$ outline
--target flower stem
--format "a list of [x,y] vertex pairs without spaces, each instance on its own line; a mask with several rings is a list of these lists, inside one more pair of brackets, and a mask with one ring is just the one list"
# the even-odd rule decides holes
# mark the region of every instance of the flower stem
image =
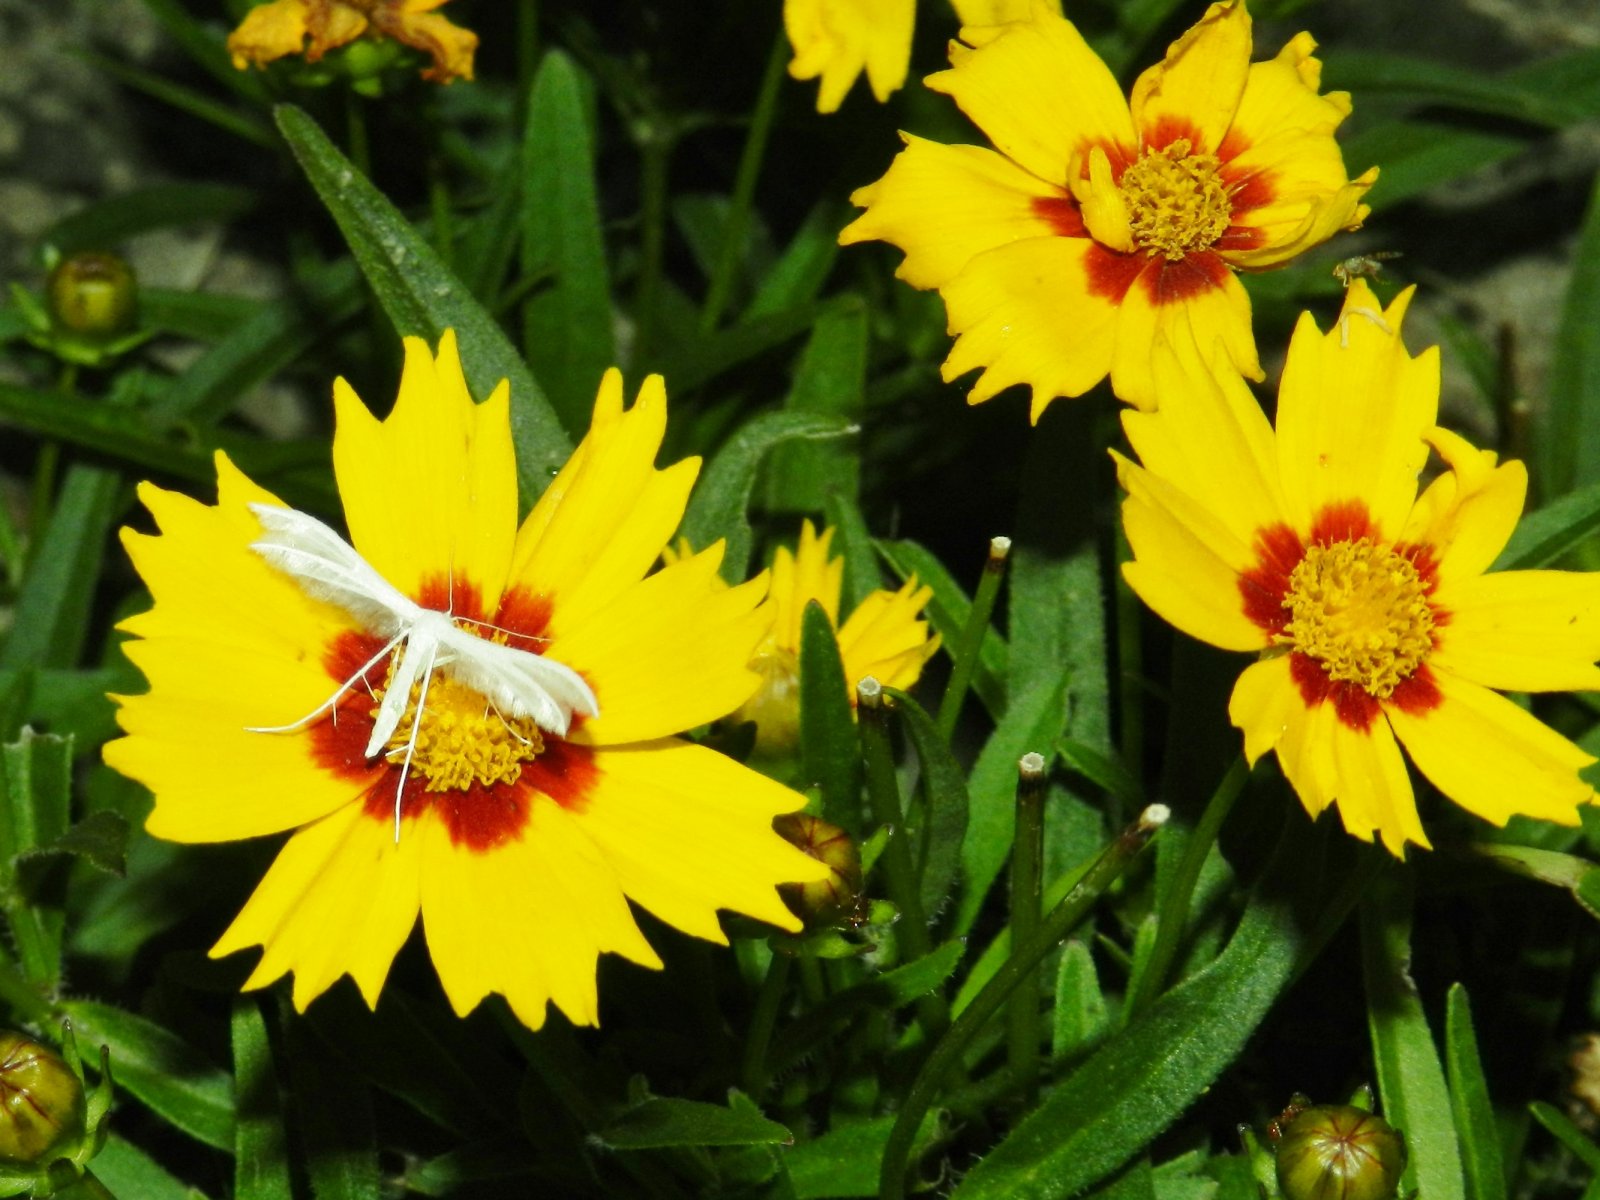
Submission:
[[983,572],[966,622],[961,632],[958,643],[952,650],[953,669],[938,710],[936,726],[942,738],[948,742],[958,720],[961,707],[980,658],[983,639],[988,629],[1011,547],[1011,538],[995,537],[991,541]]
[[1097,899],[1122,873],[1170,816],[1165,805],[1146,807],[1140,818],[1105,849],[1078,884],[1046,915],[1027,943],[1013,947],[1011,955],[934,1046],[911,1086],[886,1143],[879,1179],[879,1200],[903,1200],[909,1153],[922,1119],[932,1105],[946,1076],[958,1065],[970,1043],[1011,994],[1068,932],[1084,919]]
[[664,253],[669,161],[675,139],[659,126],[659,118],[651,117],[640,147],[641,161],[640,265],[635,296],[635,322],[637,333],[634,362],[647,361],[654,342]]
[[519,96],[525,97],[529,94],[539,59],[539,5],[538,0],[518,0],[516,27],[516,64]]
[[[1016,820],[1011,862],[1010,927],[1012,947],[1025,945],[1036,934],[1041,918],[1043,843],[1043,810],[1048,772],[1046,759],[1038,753],[1027,753],[1019,760],[1019,779],[1016,797]],[[1037,968],[1025,973],[1008,1004],[1008,1060],[1012,1079],[1025,1107],[1031,1108],[1038,1099],[1040,1023]]]
[[724,230],[723,241],[700,319],[700,332],[707,333],[714,331],[730,299],[755,190],[776,111],[787,48],[787,39],[780,20],[765,69],[738,167]]
[[1159,912],[1155,943],[1146,967],[1125,1007],[1124,1025],[1148,1007],[1159,995],[1177,952],[1187,923],[1194,890],[1207,857],[1228,814],[1240,794],[1249,775],[1249,768],[1241,755],[1232,765],[1210,798],[1198,824],[1190,835]]
[[767,1082],[766,1058],[779,1009],[789,976],[792,959],[788,955],[774,951],[757,996],[746,1039],[741,1072],[742,1086],[747,1095],[758,1100]]
[[356,93],[347,89],[345,93],[345,113],[349,158],[361,175],[370,180],[372,176],[370,141],[363,102]]
[[455,267],[452,205],[448,183],[445,177],[443,165],[437,155],[430,155],[427,163],[428,189],[434,246],[445,265],[453,271]]

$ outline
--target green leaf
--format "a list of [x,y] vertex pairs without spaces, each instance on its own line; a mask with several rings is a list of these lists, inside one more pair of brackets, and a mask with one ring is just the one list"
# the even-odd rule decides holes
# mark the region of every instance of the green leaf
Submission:
[[1591,538],[1600,527],[1600,482],[1594,482],[1549,503],[1522,519],[1495,563],[1493,570],[1526,570],[1550,566],[1571,550]]
[[91,1164],[92,1172],[113,1196],[127,1200],[203,1200],[202,1194],[177,1179],[139,1147],[112,1132]]
[[[865,305],[853,300],[827,309],[818,321],[802,355],[793,384],[785,401],[785,411],[835,417],[849,425],[859,425],[864,410],[868,344],[868,332]],[[823,510],[833,495],[853,500],[857,494],[860,464],[858,440],[796,441],[775,449],[767,475],[770,506],[777,511],[813,513]]]
[[919,849],[917,863],[923,912],[931,917],[939,912],[955,886],[968,819],[969,801],[964,773],[925,710],[901,690],[886,689],[891,702],[915,748],[921,768],[919,788],[926,805],[919,814],[908,814],[909,831]]
[[1364,900],[1361,909],[1363,967],[1373,1052],[1385,1120],[1405,1133],[1409,1158],[1400,1184],[1403,1194],[1416,1190],[1434,1200],[1465,1200],[1463,1165],[1443,1069],[1420,999],[1409,975],[1411,926],[1411,879],[1392,868]]
[[[302,1136],[314,1200],[379,1200],[383,1193],[371,1092],[364,1081],[350,1072],[298,1022],[290,1022],[286,1031],[294,1111]],[[426,1045],[405,1043],[429,1068],[420,1074],[429,1079],[436,1061],[426,1055]]]
[[485,396],[503,379],[510,382],[512,431],[517,453],[518,478],[524,503],[531,503],[570,456],[573,446],[538,384],[496,322],[443,263],[437,253],[380,192],[338,151],[309,115],[291,105],[275,108],[277,124],[306,174],[334,218],[379,301],[400,334],[421,336],[434,345],[446,329],[454,328],[466,377],[476,395]]
[[853,496],[839,491],[827,496],[825,506],[826,524],[836,530],[831,551],[843,557],[845,563],[841,601],[841,614],[851,614],[874,591],[882,587],[883,579],[873,541],[862,513]]
[[733,368],[779,346],[814,326],[829,309],[829,304],[806,304],[765,316],[709,334],[687,338],[673,349],[663,352],[648,365],[648,369],[664,375],[671,393],[677,396],[701,387]]
[[1525,149],[1529,142],[1523,137],[1423,119],[1407,119],[1383,124],[1352,137],[1343,148],[1343,158],[1354,174],[1371,165],[1381,165],[1380,177],[1364,199],[1376,210],[1407,200],[1507,158]]
[[1592,1172],[1600,1176],[1600,1146],[1582,1132],[1559,1110],[1541,1100],[1529,1104],[1529,1110],[1535,1119]]
[[523,347],[566,430],[577,438],[587,429],[596,389],[604,372],[617,362],[607,264],[594,176],[595,158],[586,105],[587,78],[566,54],[554,49],[544,55],[532,86],[523,150],[521,269],[526,276],[549,272],[553,282],[535,292],[523,305]]
[[211,25],[199,21],[188,11],[180,0],[143,0],[144,5],[188,56],[225,87],[256,102],[265,102],[268,93],[262,80],[254,71],[241,71],[233,67],[224,39]]
[[[879,540],[876,544],[879,553],[903,582],[913,576],[932,590],[933,596],[926,611],[931,625],[938,632],[947,651],[958,645],[973,602],[937,557],[916,542]],[[973,678],[973,687],[992,717],[998,720],[1004,715],[1008,648],[1004,638],[991,626],[985,633],[980,646],[979,659]]]
[[[797,1200],[819,1200],[871,1196],[877,1194],[879,1165],[894,1119],[891,1115],[854,1122],[834,1128],[814,1139],[795,1145],[783,1154]],[[909,1161],[919,1161],[949,1135],[945,1115],[934,1111],[921,1121]]]
[[232,1079],[174,1033],[153,1022],[113,1006],[86,1000],[62,1000],[60,1010],[72,1019],[80,1046],[110,1045],[114,1077],[119,1090],[133,1095],[172,1126],[209,1146],[232,1153],[235,1121]]
[[35,549],[16,604],[12,624],[0,654],[0,669],[31,667],[71,667],[77,665],[89,623],[89,615],[110,529],[116,516],[121,480],[116,472],[75,463],[66,473],[54,508]]
[[235,1092],[235,1200],[292,1200],[287,1142],[281,1116],[277,1080],[266,1025],[255,997],[241,996],[234,1000],[231,1029]]
[[1455,1124],[1465,1168],[1467,1200],[1506,1200],[1508,1192],[1496,1117],[1480,1059],[1466,988],[1453,983],[1447,995],[1445,1062]]
[[1600,866],[1586,859],[1559,852],[1505,843],[1482,843],[1474,847],[1474,852],[1503,868],[1528,878],[1566,889],[1591,917],[1600,919]]
[[1107,752],[1068,738],[1057,741],[1056,752],[1066,766],[1117,799],[1124,811],[1136,811],[1143,803],[1143,790],[1135,776],[1114,752]]
[[1108,1028],[1109,1016],[1091,951],[1082,941],[1073,938],[1063,947],[1058,969],[1053,1010],[1052,1056],[1058,1059],[1079,1053],[1093,1042]]
[[1583,104],[1521,84],[1513,78],[1487,74],[1421,58],[1369,51],[1339,50],[1323,55],[1325,90],[1345,90],[1361,96],[1380,93],[1431,106],[1443,106],[1555,128],[1559,128],[1590,115]]
[[0,797],[4,802],[0,817],[0,896],[18,960],[28,979],[52,992],[59,986],[64,917],[58,905],[43,902],[37,871],[23,860],[60,839],[66,831],[71,793],[72,740],[49,735],[36,735],[24,728],[17,742],[0,747]]
[[652,1097],[622,1113],[593,1135],[599,1143],[612,1150],[639,1150],[699,1146],[736,1146],[793,1143],[793,1135],[783,1126],[747,1109],[734,1108],[677,1098]]
[[1600,369],[1600,325],[1594,318],[1600,310],[1600,177],[1596,178],[1580,237],[1572,256],[1572,272],[1566,293],[1548,381],[1548,398],[1540,443],[1544,450],[1541,481],[1548,494],[1562,495],[1576,486],[1600,482]]
[[763,275],[754,299],[741,316],[742,323],[809,304],[817,298],[838,254],[838,231],[848,220],[838,202],[825,200],[817,203],[811,210],[777,261]]
[[800,753],[803,776],[801,786],[817,788],[821,796],[823,817],[859,838],[864,832],[861,798],[864,774],[856,737],[854,715],[832,624],[817,600],[809,601],[802,615],[800,661]]
[[125,874],[129,829],[127,820],[118,812],[102,810],[89,814],[51,842],[38,847],[38,853],[66,854],[81,858],[101,871],[120,877]]
[[773,448],[795,438],[836,438],[855,432],[848,423],[838,418],[804,413],[776,412],[759,415],[747,421],[717,454],[703,474],[686,512],[681,532],[697,550],[724,537],[728,542],[720,573],[732,584],[744,580],[748,568],[753,538],[747,511],[760,463]]
[[67,254],[88,250],[106,250],[133,236],[157,229],[203,221],[226,222],[252,209],[257,201],[255,192],[248,188],[218,184],[185,183],[181,184],[159,184],[121,193],[79,208],[50,227],[41,240]]
[[[1108,1178],[1178,1118],[1240,1052],[1282,991],[1342,920],[1363,876],[1342,862],[1343,874],[1323,871],[1307,823],[1296,817],[1225,950],[1216,961],[1178,985],[1117,1034],[1106,1040],[995,1148],[979,1161],[952,1193],[952,1200],[1051,1200],[1076,1194]],[[1328,877],[1354,881],[1342,892],[1325,884]],[[1326,907],[1312,920],[1313,905]]]

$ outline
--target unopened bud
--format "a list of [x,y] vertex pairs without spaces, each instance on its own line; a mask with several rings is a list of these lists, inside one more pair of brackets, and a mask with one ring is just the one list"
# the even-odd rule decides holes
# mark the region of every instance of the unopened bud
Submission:
[[108,338],[132,328],[137,302],[137,286],[133,271],[121,257],[104,252],[81,252],[62,259],[50,273],[47,288],[49,310],[52,319],[60,328],[85,337]]
[[1403,1137],[1379,1116],[1354,1106],[1306,1107],[1283,1126],[1276,1153],[1276,1175],[1286,1200],[1389,1200],[1395,1195],[1407,1157]]
[[780,893],[792,911],[809,925],[828,923],[855,906],[862,886],[859,851],[847,833],[839,827],[809,814],[790,812],[774,819],[774,829],[789,842],[829,868],[830,874],[821,881],[780,885]]
[[48,1047],[18,1032],[0,1032],[0,1162],[20,1166],[42,1164],[80,1139],[84,1131],[86,1104],[82,1081],[62,1058]]

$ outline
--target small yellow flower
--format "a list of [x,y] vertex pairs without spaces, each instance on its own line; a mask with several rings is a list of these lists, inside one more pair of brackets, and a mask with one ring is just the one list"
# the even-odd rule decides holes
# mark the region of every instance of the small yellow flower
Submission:
[[1365,218],[1361,200],[1377,171],[1349,180],[1332,133],[1351,109],[1346,93],[1318,94],[1320,67],[1310,35],[1299,34],[1271,61],[1251,63],[1251,22],[1243,1],[1216,4],[1135,82],[1130,100],[1069,20],[1036,3],[1031,20],[962,31],[966,44],[952,43],[950,69],[927,78],[929,88],[949,94],[998,149],[945,145],[911,136],[885,176],[851,197],[867,211],[841,233],[841,244],[884,239],[906,252],[898,277],[943,295],[955,343],[942,369],[947,381],[982,367],[968,402],[977,403],[1016,383],[1030,386],[1034,421],[1054,397],[1082,395],[1108,375],[1119,397],[1143,408],[1155,403],[1150,350],[1160,337],[1224,344],[1232,368],[1260,379],[1248,297],[1233,272],[1271,269]]
[[[1323,336],[1307,313],[1293,334],[1272,427],[1242,380],[1218,368],[1215,382],[1175,361],[1200,352],[1190,344],[1156,357],[1159,412],[1124,411],[1122,425],[1143,466],[1118,458],[1124,525],[1134,556],[1123,575],[1145,602],[1178,629],[1221,648],[1258,653],[1234,688],[1229,711],[1252,764],[1270,749],[1312,816],[1336,802],[1347,831],[1401,854],[1407,841],[1428,847],[1401,752],[1450,800],[1500,826],[1515,813],[1572,825],[1595,794],[1577,773],[1595,759],[1496,691],[1600,690],[1600,574],[1541,570],[1485,572],[1505,546],[1522,512],[1528,478],[1521,462],[1502,463],[1436,424],[1439,383],[1437,348],[1411,358],[1399,338],[1410,289],[1383,311],[1364,280],[1353,282],[1338,326]],[[1418,480],[1432,447],[1447,470],[1418,495]]]
[[478,36],[433,11],[450,0],[271,0],[250,10],[226,44],[235,68],[242,70],[288,56],[303,55],[309,63],[361,36],[391,39],[429,55],[433,65],[422,72],[422,77],[445,85],[457,79],[471,80]]
[[[821,77],[816,110],[822,113],[835,112],[864,68],[874,97],[881,103],[903,85],[908,71],[915,16],[915,0],[785,0],[783,13],[786,31],[794,54],[788,73],[798,81]],[[951,0],[963,25],[993,25],[1027,17],[1031,0]],[[1059,12],[1059,0],[1047,0],[1051,7]]]
[[664,385],[652,375],[626,412],[618,372],[601,382],[589,434],[520,526],[507,385],[477,405],[468,394],[453,334],[445,333],[437,357],[412,337],[394,413],[380,423],[341,379],[335,386],[334,468],[355,553],[408,603],[449,616],[449,625],[577,674],[598,708],[556,733],[475,690],[444,656],[408,693],[395,734],[373,751],[368,745],[400,655],[376,617],[341,603],[336,579],[295,575],[267,561],[261,506],[279,503],[218,455],[219,502],[211,507],[145,483],[139,492],[161,533],[124,532],[123,540],[155,607],[126,621],[127,653],[151,683],[147,694],[119,698],[123,737],[106,746],[105,761],[153,791],[152,834],[183,842],[225,841],[295,830],[249,902],[211,952],[220,956],[259,944],[265,950],[246,987],[261,987],[291,971],[300,1009],[347,972],[374,1005],[391,963],[421,914],[431,957],[452,1007],[464,1015],[490,993],[502,993],[522,1021],[537,1029],[551,1001],[577,1024],[597,1023],[596,960],[603,951],[659,968],[629,909],[629,900],[690,934],[725,943],[716,910],[727,908],[798,930],[776,885],[824,878],[826,869],[775,834],[771,817],[801,808],[804,797],[675,734],[732,712],[758,685],[747,664],[771,624],[760,604],[764,580],[728,589],[717,578],[722,543],[646,577],[682,516],[699,460],[654,468],[667,417]]

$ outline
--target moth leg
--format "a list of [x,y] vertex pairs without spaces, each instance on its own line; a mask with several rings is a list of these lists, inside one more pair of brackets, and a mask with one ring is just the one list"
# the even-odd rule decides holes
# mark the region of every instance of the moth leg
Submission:
[[[392,651],[405,635],[403,631],[388,642],[354,674],[344,681],[327,700],[302,718],[284,725],[267,727],[245,727],[246,732],[273,733],[290,732],[307,726],[325,711],[333,708],[335,724],[337,719],[337,705],[343,695],[353,687],[358,680],[365,682],[367,672]],[[372,688],[367,684],[369,695]]]
[[395,844],[400,842],[403,790],[408,778],[419,734],[420,724],[424,714],[427,695],[439,653],[439,646],[435,643],[430,647],[428,662],[422,673],[418,701],[406,748],[403,762],[396,790],[394,814],[395,818]]

